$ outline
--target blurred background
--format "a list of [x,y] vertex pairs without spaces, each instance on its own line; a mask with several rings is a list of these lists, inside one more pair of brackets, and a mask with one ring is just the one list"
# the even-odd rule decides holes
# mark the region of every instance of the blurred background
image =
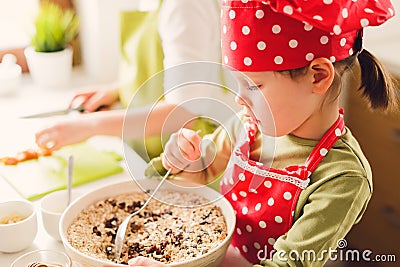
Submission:
[[[400,118],[399,113],[384,114],[380,113],[371,113],[355,88],[358,81],[351,80],[346,88],[352,88],[342,92],[341,100],[346,112],[346,124],[358,139],[362,148],[371,164],[374,176],[374,194],[367,210],[361,222],[355,226],[346,238],[347,242],[346,249],[371,250],[373,254],[390,255],[396,255],[397,263],[369,262],[370,263],[353,261],[349,262],[338,261],[330,262],[326,266],[372,266],[399,266],[400,258],[400,172],[398,168],[400,164]],[[79,35],[73,43],[74,51],[74,68],[82,70],[90,77],[90,81],[96,83],[107,83],[117,80],[118,74],[120,40],[119,39],[119,11],[131,9],[136,1],[122,0],[52,0],[67,8],[74,8],[80,19]],[[34,30],[33,23],[40,1],[36,0],[0,0],[0,62],[5,54],[10,53],[14,54],[24,73],[28,71],[23,51],[30,43],[31,36]],[[392,0],[398,15],[380,27],[368,28],[365,32],[365,47],[377,56],[395,77],[400,81],[400,2]],[[5,114],[0,114],[4,118]]]

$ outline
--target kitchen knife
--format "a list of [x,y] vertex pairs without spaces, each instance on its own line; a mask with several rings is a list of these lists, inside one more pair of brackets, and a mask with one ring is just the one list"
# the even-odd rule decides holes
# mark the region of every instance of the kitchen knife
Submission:
[[[20,117],[20,118],[24,119],[37,118],[42,118],[49,117],[53,116],[66,115],[72,112],[78,112],[82,113],[86,111],[84,107],[84,103],[94,95],[94,92],[88,92],[90,93],[85,93],[75,96],[71,102],[69,107],[65,109],[56,110],[52,111],[28,115]],[[108,109],[111,107],[108,105],[100,105],[95,111],[95,112]]]
[[70,114],[68,113],[76,111],[80,112],[84,112],[84,108],[81,106],[79,106],[75,108],[69,108],[65,109],[57,110],[46,112],[28,115],[20,117],[20,118],[24,119],[37,118],[42,118],[54,116]]
[[[51,117],[53,116],[66,115],[72,112],[78,112],[82,113],[87,111],[82,107],[84,106],[77,106],[79,107],[71,108],[72,107],[65,109],[57,110],[46,112],[28,115],[20,117],[22,119],[41,118]],[[109,106],[107,105],[100,105],[95,111],[95,112],[105,110],[109,108]]]

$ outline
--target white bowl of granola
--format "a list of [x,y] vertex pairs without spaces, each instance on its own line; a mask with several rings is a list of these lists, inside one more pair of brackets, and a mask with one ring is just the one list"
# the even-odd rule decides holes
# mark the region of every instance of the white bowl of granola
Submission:
[[37,217],[35,208],[31,202],[24,200],[14,200],[0,203],[0,252],[10,253],[20,251],[30,246],[35,238],[37,233]]
[[125,266],[129,259],[141,255],[166,263],[170,266],[218,266],[222,260],[230,243],[236,221],[234,212],[232,207],[224,197],[209,187],[175,180],[166,182],[144,210],[131,219],[125,238],[121,258],[117,260],[114,257],[114,246],[115,234],[119,225],[127,215],[140,208],[149,196],[151,191],[159,184],[158,180],[145,179],[138,181],[131,181],[119,183],[92,191],[75,200],[66,210],[63,214],[60,221],[60,235],[69,257],[86,267],[115,266]]

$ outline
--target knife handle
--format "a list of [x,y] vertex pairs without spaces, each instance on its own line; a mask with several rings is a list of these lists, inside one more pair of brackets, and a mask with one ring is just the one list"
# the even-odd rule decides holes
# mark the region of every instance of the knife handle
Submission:
[[[109,109],[109,105],[101,105],[93,112],[104,111],[102,110],[107,110]],[[85,110],[85,109],[82,105],[80,106],[79,106],[75,108],[72,109],[75,110],[81,113],[87,112],[89,111]]]
[[[87,92],[89,93],[85,93],[79,94],[74,96],[70,103],[69,107],[71,110],[75,110],[81,112],[81,113],[86,112],[88,111],[86,109],[85,111],[84,104],[96,93],[94,92]],[[96,108],[95,112],[107,109],[111,106],[107,105],[100,105],[100,106]]]

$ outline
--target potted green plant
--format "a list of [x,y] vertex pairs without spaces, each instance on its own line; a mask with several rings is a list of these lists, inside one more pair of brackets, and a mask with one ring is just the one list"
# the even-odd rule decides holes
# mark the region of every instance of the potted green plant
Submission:
[[72,64],[73,52],[70,43],[77,36],[79,23],[78,18],[72,10],[63,10],[59,5],[49,2],[43,2],[40,6],[39,12],[35,21],[35,33],[32,37],[31,45],[25,49],[25,54],[30,72],[33,79],[38,85],[48,87],[63,87],[67,85],[69,81],[72,68]]

